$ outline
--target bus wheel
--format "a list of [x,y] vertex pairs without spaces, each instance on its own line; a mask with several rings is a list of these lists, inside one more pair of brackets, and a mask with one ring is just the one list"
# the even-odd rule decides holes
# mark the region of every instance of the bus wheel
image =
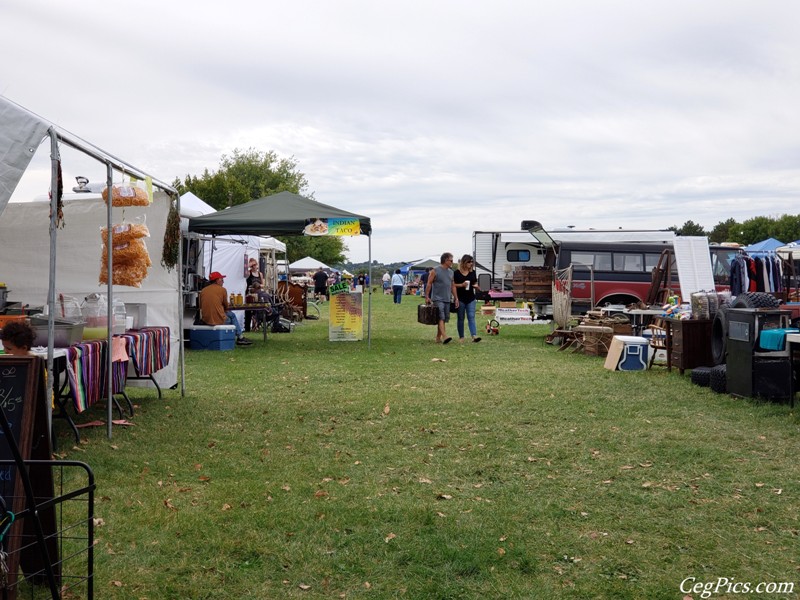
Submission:
[[730,305],[723,305],[719,307],[712,323],[711,343],[712,359],[714,365],[719,365],[726,362],[727,348],[728,322],[727,313]]

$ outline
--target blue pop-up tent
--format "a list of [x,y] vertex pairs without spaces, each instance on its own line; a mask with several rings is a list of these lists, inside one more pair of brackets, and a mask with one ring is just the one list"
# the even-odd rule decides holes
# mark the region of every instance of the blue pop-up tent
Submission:
[[774,253],[779,248],[786,245],[781,241],[771,237],[767,239],[750,245],[745,247],[743,250],[749,254],[758,253]]

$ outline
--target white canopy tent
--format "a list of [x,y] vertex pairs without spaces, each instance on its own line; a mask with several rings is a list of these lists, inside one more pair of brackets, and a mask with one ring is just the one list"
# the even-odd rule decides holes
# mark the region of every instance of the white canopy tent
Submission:
[[321,268],[328,271],[333,270],[329,266],[316,259],[307,256],[290,264],[289,267],[290,272],[300,272],[315,271]]
[[[150,181],[154,188],[166,193],[155,195],[154,202],[175,203],[175,208],[180,211],[180,200],[176,190],[169,185],[150,176],[142,170],[47,121],[4,97],[0,96],[0,217],[36,151],[45,138],[49,137],[50,145],[52,197],[49,208],[49,260],[46,302],[49,310],[47,368],[50,375],[47,379],[47,396],[52,396],[54,379],[53,356],[55,302],[57,279],[57,242],[59,226],[61,183],[60,145],[68,146],[102,163],[106,168],[106,188],[111,198],[114,171]],[[176,267],[173,274],[177,292],[174,299],[177,311],[178,348],[181,394],[185,394],[183,356],[182,301],[182,290],[180,272]],[[107,426],[108,438],[112,436],[113,387],[112,374],[112,353],[108,351],[107,410]],[[108,321],[113,321],[113,297],[117,290],[112,282],[113,252],[107,252],[107,275]],[[113,243],[112,223],[114,213],[112,203],[105,204],[105,225],[111,233],[109,243]],[[97,246],[96,238],[82,234],[74,236]],[[43,239],[37,239],[36,251],[41,253]],[[109,326],[108,343],[111,347],[112,330]],[[180,244],[178,244],[178,264],[180,264]]]
[[[272,289],[277,288],[277,254],[286,252],[286,244],[271,236],[260,236],[236,234],[230,235],[209,236],[188,231],[188,219],[217,212],[215,209],[191,192],[181,195],[181,229],[185,238],[199,240],[202,245],[202,260],[197,266],[197,275],[207,278],[212,271],[217,271],[226,275],[225,286],[228,292],[246,294],[247,263],[251,257],[258,259],[263,254],[266,263],[265,276]],[[190,282],[184,280],[184,285],[192,289]]]

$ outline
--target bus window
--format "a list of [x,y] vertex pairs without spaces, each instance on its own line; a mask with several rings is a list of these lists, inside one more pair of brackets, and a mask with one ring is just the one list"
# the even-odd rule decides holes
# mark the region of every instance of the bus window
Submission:
[[645,271],[649,273],[658,265],[661,255],[662,254],[645,253]]
[[643,270],[643,254],[639,253],[632,253],[614,252],[614,271],[631,272],[637,272],[641,273]]
[[513,250],[507,250],[507,262],[530,262],[530,250],[515,249]]
[[588,252],[572,251],[571,257],[571,261],[575,269],[582,270],[588,270],[589,265],[593,267],[595,271],[612,271],[612,256],[611,252]]

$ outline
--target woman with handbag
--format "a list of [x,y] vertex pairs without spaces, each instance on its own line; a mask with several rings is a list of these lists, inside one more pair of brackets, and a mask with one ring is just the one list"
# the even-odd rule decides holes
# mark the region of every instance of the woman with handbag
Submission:
[[477,278],[474,268],[474,258],[466,253],[461,259],[458,268],[454,274],[454,282],[459,302],[457,308],[457,329],[460,342],[465,342],[464,327],[465,315],[473,342],[480,342],[481,338],[477,336],[477,330],[475,318],[476,302],[475,289],[480,290],[477,283]]

